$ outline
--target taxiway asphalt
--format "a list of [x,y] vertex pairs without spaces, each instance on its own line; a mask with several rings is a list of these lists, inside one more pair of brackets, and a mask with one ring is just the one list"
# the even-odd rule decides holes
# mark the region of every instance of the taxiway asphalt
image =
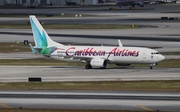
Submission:
[[[88,6],[82,7],[84,6],[74,7],[59,7],[53,8],[50,7],[38,9],[39,8],[29,9],[0,9],[0,14],[35,14],[62,14],[60,13],[69,14],[88,14],[105,15],[113,15],[123,13],[144,13],[142,12],[149,13],[153,13],[151,12],[160,13],[178,13],[180,9],[179,4],[169,4],[151,5],[146,5],[143,7],[137,7],[133,10],[129,10],[129,7],[125,7],[119,8],[119,7],[115,5],[115,2],[113,6],[99,6],[101,5],[93,6]],[[116,10],[109,10],[109,8],[116,8]],[[147,16],[149,15],[145,15],[143,16]]]
[[[124,46],[142,46],[154,48],[164,48],[156,50],[168,52],[168,50],[177,52],[180,51],[179,32],[180,25],[178,20],[160,20],[161,17],[179,17],[178,8],[179,10],[179,4],[168,4],[164,5],[148,5],[144,8],[138,8],[134,10],[122,9],[118,9],[114,11],[107,10],[109,6],[86,7],[76,8],[63,8],[31,9],[25,9],[23,10],[19,9],[13,10],[15,9],[7,9],[6,8],[6,13],[11,14],[30,14],[30,12],[34,12],[44,14],[44,12],[51,14],[60,14],[63,9],[64,13],[79,14],[81,12],[85,14],[96,15],[100,15],[97,17],[86,17],[78,18],[74,17],[58,18],[38,18],[46,24],[50,23],[54,24],[59,23],[65,23],[86,24],[91,23],[98,24],[96,23],[105,24],[135,24],[151,26],[157,26],[149,28],[127,29],[121,29],[111,30],[107,29],[97,30],[50,30],[46,29],[46,30],[53,40],[67,44],[77,44],[102,45],[117,45],[117,39],[121,39]],[[32,31],[30,29],[26,30],[22,29],[0,29],[0,42],[13,42],[18,41],[23,42],[24,40],[28,40],[33,43]],[[26,18],[17,18],[19,17],[13,18],[1,17],[0,19],[1,23],[16,23],[25,24],[26,21],[29,21],[28,17]],[[0,9],[1,14],[5,9]]]
[[57,82],[66,81],[103,81],[130,80],[179,80],[180,78],[180,74],[179,76],[180,71],[179,68],[162,68],[154,67],[154,69],[148,69],[148,65],[147,67],[109,67],[106,69],[102,69],[96,68],[91,70],[87,70],[82,66],[83,67],[60,66],[0,66],[0,72],[1,70],[0,77],[0,82],[28,82],[28,77],[33,77],[42,78],[43,83],[44,82],[54,82],[59,81]]
[[59,91],[37,90],[17,91],[5,91],[1,90],[0,93],[0,107],[5,108],[20,108],[18,107],[27,108],[47,108],[68,109],[98,109],[119,110],[139,110],[153,111],[157,110],[164,111],[176,111],[180,110],[180,103],[179,105],[180,97],[179,92],[157,92],[137,91],[139,92],[133,91],[77,91],[73,90],[69,91]]

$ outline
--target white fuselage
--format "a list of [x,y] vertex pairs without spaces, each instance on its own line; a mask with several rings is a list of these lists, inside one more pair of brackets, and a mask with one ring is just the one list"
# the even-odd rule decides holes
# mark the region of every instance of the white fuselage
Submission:
[[147,48],[133,47],[117,47],[99,46],[60,46],[56,48],[56,50],[52,53],[51,53],[50,57],[57,60],[66,61],[73,61],[86,62],[83,60],[88,60],[90,61],[92,59],[103,59],[108,60],[109,63],[124,64],[128,64],[145,63],[150,64],[159,62],[160,61],[164,60],[164,56],[158,53],[158,51],[151,49]]
[[[120,40],[118,40],[119,47],[107,46],[66,46],[60,43],[58,43],[52,40],[34,15],[30,15],[30,21],[32,29],[35,44],[34,48],[30,43],[30,47],[35,54],[40,54],[49,57],[53,59],[64,61],[81,62],[86,62],[86,66],[85,67],[86,69],[90,69],[94,67],[106,68],[109,63],[115,63],[117,66],[134,64],[139,63],[145,63],[150,64],[149,66],[152,70],[152,66],[161,61],[165,59],[163,55],[159,54],[158,51],[152,49],[139,47],[123,47],[123,46]],[[132,0],[127,0],[130,1]]]

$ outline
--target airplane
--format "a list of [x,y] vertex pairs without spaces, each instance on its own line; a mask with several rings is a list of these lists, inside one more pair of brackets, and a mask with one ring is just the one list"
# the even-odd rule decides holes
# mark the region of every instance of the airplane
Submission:
[[85,68],[87,69],[91,69],[94,67],[102,68],[106,68],[108,64],[115,64],[118,66],[128,66],[131,64],[149,64],[149,68],[152,69],[152,66],[157,65],[157,63],[165,59],[166,58],[157,51],[149,48],[137,47],[124,47],[121,42],[122,41],[118,40],[119,46],[113,47],[115,46],[67,46],[60,43],[58,43],[52,40],[41,25],[37,18],[33,15],[29,15],[33,35],[35,43],[35,47],[30,44],[31,49],[34,54],[40,54],[49,58],[61,61],[76,62],[84,62],[86,63]]
[[150,0],[116,0],[115,2],[119,7],[124,6],[126,6],[131,5],[133,9],[135,6],[136,5],[142,7],[144,7],[145,2],[146,3],[150,3]]

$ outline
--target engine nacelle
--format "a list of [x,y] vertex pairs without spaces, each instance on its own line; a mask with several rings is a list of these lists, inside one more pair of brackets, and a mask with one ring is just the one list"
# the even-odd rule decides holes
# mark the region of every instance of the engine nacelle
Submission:
[[99,67],[106,67],[108,63],[108,61],[103,59],[92,59],[90,63],[92,65],[90,66]]
[[143,2],[139,2],[138,5],[138,6],[143,7],[144,7],[144,3]]

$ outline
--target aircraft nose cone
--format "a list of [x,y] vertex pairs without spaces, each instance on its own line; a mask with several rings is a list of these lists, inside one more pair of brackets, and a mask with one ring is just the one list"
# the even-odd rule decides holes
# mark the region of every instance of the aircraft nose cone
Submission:
[[165,58],[162,54],[160,58],[161,60],[161,61],[165,59]]

